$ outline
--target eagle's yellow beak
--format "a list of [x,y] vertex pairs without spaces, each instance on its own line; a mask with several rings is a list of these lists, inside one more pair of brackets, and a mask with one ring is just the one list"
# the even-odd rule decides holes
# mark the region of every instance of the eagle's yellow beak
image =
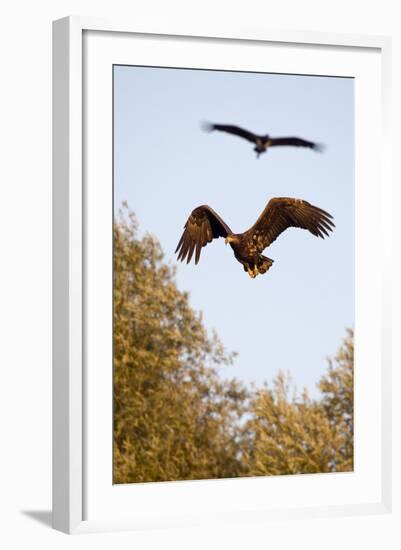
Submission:
[[226,237],[225,242],[226,246],[230,241],[229,235],[228,237]]

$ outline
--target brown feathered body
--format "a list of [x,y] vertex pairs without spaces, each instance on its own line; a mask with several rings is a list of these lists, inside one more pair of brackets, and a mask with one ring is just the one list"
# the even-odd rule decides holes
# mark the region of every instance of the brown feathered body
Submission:
[[199,206],[193,210],[184,227],[184,231],[178,244],[175,252],[178,252],[178,260],[190,262],[195,252],[195,265],[199,261],[202,248],[216,238],[223,237],[233,250],[236,259],[242,264],[245,271],[253,278],[268,271],[273,264],[273,260],[263,255],[264,249],[271,245],[281,233],[290,227],[306,229],[315,236],[323,238],[333,229],[334,225],[330,214],[304,200],[291,198],[273,198],[269,202],[253,226],[243,233],[235,234],[223,220],[207,205]]

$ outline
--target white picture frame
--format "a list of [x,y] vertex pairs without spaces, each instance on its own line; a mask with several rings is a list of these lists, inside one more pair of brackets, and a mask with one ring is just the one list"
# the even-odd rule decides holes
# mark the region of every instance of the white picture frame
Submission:
[[[100,141],[88,137],[92,131],[88,126],[110,99],[111,90],[108,86],[107,66],[131,55],[126,40],[145,39],[140,52],[150,64],[168,64],[168,43],[174,51],[174,39],[189,46],[194,40],[202,50],[204,44],[216,54],[216,69],[220,66],[217,42],[227,48],[253,45],[295,49],[306,58],[308,52],[317,51],[315,63],[319,63],[318,48],[332,49],[332,66],[350,76],[359,71],[361,82],[367,84],[364,78],[372,78],[376,118],[375,151],[379,151],[373,167],[366,168],[366,178],[375,177],[380,183],[368,187],[358,210],[358,218],[365,235],[360,238],[361,250],[369,237],[368,216],[379,196],[391,196],[391,170],[388,150],[390,115],[390,39],[385,37],[342,35],[296,31],[160,28],[146,29],[134,24],[77,17],[69,17],[54,22],[53,39],[53,389],[53,526],[67,533],[120,529],[135,529],[154,526],[189,525],[215,521],[262,521],[273,518],[307,518],[322,515],[345,515],[388,512],[391,508],[391,358],[390,279],[391,243],[385,239],[380,268],[372,274],[361,291],[359,320],[366,323],[361,339],[364,357],[371,356],[372,376],[364,390],[371,393],[371,415],[375,414],[374,441],[379,445],[374,453],[366,452],[371,463],[365,474],[374,472],[375,482],[363,495],[361,488],[366,478],[360,477],[348,499],[340,495],[348,490],[349,476],[341,490],[341,479],[334,477],[326,488],[323,476],[293,476],[294,480],[278,477],[268,480],[284,498],[266,508],[255,498],[255,504],[245,509],[234,502],[239,487],[231,485],[239,480],[245,498],[250,498],[265,481],[261,478],[214,482],[185,482],[162,484],[143,484],[120,487],[121,509],[110,493],[100,490],[112,480],[104,474],[110,464],[107,457],[97,471],[87,456],[90,446],[98,448],[101,458],[107,454],[107,436],[111,440],[108,428],[105,437],[94,429],[90,407],[94,406],[108,427],[109,404],[102,411],[99,404],[111,381],[106,375],[93,392],[95,381],[88,374],[88,359],[91,355],[91,299],[87,293],[101,293],[102,288],[88,283],[87,268],[90,263],[100,266],[105,257],[90,252],[94,249],[90,224],[94,223],[101,234],[101,224],[111,224],[107,214],[107,181],[110,165],[101,167],[99,178],[106,177],[105,184],[95,198],[87,181],[93,172],[87,158],[93,158],[92,144],[110,160],[110,117],[100,121],[96,133]],[[363,306],[370,291],[369,281],[374,279],[376,291],[373,301],[378,313],[377,325],[370,324]],[[99,105],[89,106],[85,87],[91,77],[102,84]],[[373,149],[360,116],[356,137],[361,143],[360,150],[368,156]],[[391,232],[390,204],[380,201],[381,231]],[[311,495],[333,491],[332,496],[318,506],[318,500],[296,499],[296,492],[305,493],[305,487]],[[208,512],[205,505],[208,499],[224,506],[232,500],[233,504],[223,513]],[[99,269],[106,276],[99,284],[110,284],[110,269]],[[290,73],[292,65],[284,64],[284,56],[276,62]],[[285,504],[285,494],[291,495],[295,503],[292,507]],[[341,64],[352,55],[356,58],[347,68]],[[359,52],[365,52],[368,60],[374,55],[375,61],[365,63]],[[187,505],[194,493],[200,506]],[[167,46],[162,53],[157,40],[163,40]],[[367,254],[361,254],[361,266],[366,265]],[[131,514],[132,502],[137,502],[136,514]],[[107,333],[108,323],[96,329]],[[357,165],[363,170],[362,152]],[[88,515],[88,501],[89,507],[98,513]],[[180,509],[179,501],[185,501],[185,509]],[[241,62],[247,64],[246,51]],[[198,66],[194,57],[191,67]],[[360,389],[362,400],[364,388],[361,384]],[[155,499],[161,504],[155,509]]]

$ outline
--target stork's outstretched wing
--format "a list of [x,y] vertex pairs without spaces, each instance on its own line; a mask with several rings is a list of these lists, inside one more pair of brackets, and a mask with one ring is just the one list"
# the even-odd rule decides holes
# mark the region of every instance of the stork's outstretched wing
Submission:
[[323,210],[312,205],[308,202],[304,200],[291,198],[273,198],[268,203],[264,210],[255,223],[245,234],[250,241],[260,253],[268,246],[273,243],[278,236],[289,227],[295,227],[305,229],[317,237],[325,238],[335,226],[332,221],[332,216]]
[[291,146],[311,148],[312,149],[321,152],[324,150],[324,145],[319,143],[313,142],[296,137],[284,137],[280,138],[270,138],[269,146]]
[[258,136],[240,127],[233,125],[217,124],[207,123],[203,123],[203,128],[207,131],[212,131],[216,130],[221,131],[235,135],[243,138],[251,142],[256,143]]
[[176,254],[179,250],[178,260],[184,261],[187,256],[187,263],[189,263],[196,248],[195,259],[195,265],[199,260],[202,247],[216,238],[225,237],[232,232],[222,219],[207,205],[203,205],[194,209],[185,224],[183,233],[175,251]]

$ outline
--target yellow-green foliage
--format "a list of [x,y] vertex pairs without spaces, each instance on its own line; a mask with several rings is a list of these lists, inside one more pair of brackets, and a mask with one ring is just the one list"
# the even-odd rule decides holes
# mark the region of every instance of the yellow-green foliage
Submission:
[[319,387],[323,395],[321,403],[328,419],[332,430],[337,434],[339,440],[339,444],[336,450],[335,463],[335,471],[353,471],[353,369],[354,355],[353,332],[349,329],[342,345],[335,358],[335,361],[329,360],[329,368],[327,374],[319,381]]
[[123,483],[150,481],[228,477],[241,475],[243,468],[239,458],[238,421],[242,413],[247,393],[237,380],[222,381],[216,371],[217,365],[230,363],[232,357],[225,352],[216,335],[209,339],[200,317],[189,307],[187,294],[179,291],[174,281],[174,270],[164,263],[160,246],[152,236],[146,236],[141,240],[136,239],[136,223],[132,213],[127,220],[121,218],[114,228],[114,483]]
[[282,375],[277,376],[272,390],[266,387],[252,394],[236,379],[222,379],[218,373],[219,366],[232,363],[233,354],[228,354],[215,334],[210,337],[203,326],[201,316],[190,308],[187,294],[178,290],[174,277],[174,269],[165,263],[159,243],[150,235],[138,240],[135,216],[126,212],[114,223],[114,483],[121,483],[315,472],[352,470],[352,336],[350,332],[334,364],[330,363],[327,375],[319,382],[323,397],[320,401],[312,401],[305,392],[300,398],[289,396],[288,380]]
[[273,389],[265,388],[257,392],[250,406],[251,418],[247,425],[249,440],[245,461],[251,475],[295,474],[305,473],[352,471],[353,467],[353,335],[350,330],[334,362],[330,361],[328,372],[319,382],[319,387],[322,393],[322,399],[318,401],[310,399],[306,391],[299,397],[292,386],[290,376],[284,376],[281,372],[275,379]]

